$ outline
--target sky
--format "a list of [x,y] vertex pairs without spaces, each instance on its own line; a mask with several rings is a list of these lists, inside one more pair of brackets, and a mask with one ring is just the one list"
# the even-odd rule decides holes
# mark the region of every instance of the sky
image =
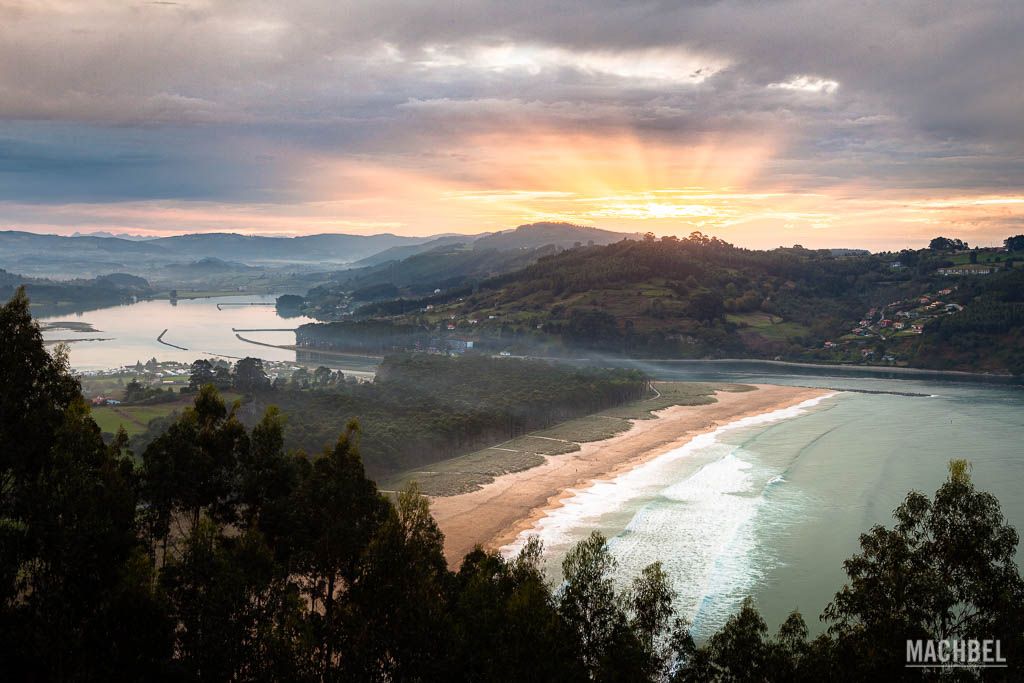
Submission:
[[544,220],[561,220],[615,230],[683,235],[698,230],[753,249],[789,245],[886,249],[923,245],[939,233],[987,246],[1024,231],[1024,2],[821,0],[511,2],[261,1],[0,0],[0,228],[61,233],[100,231],[150,235],[217,231],[282,235],[321,233],[479,233]]

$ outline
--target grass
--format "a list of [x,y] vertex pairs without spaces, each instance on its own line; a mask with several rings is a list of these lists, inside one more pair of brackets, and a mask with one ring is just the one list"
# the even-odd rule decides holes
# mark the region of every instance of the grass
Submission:
[[742,392],[756,390],[752,386],[736,384],[716,384],[685,382],[656,382],[657,396],[623,405],[597,414],[578,418],[468,454],[397,474],[381,482],[381,488],[386,491],[398,491],[415,481],[425,495],[441,497],[456,495],[477,490],[503,474],[523,471],[544,463],[549,456],[556,456],[580,450],[580,444],[607,439],[629,430],[634,419],[654,419],[653,412],[677,405],[692,406],[713,403],[715,391]]
[[740,314],[727,314],[726,319],[730,322],[752,329],[767,340],[776,341],[783,341],[805,335],[808,331],[807,327],[799,323],[785,321],[781,318],[762,312],[752,312]]
[[545,456],[531,452],[512,452],[501,446],[502,450],[492,447],[455,458],[431,464],[425,469],[408,471],[381,483],[381,488],[385,490],[401,490],[414,480],[418,484],[422,493],[433,496],[450,496],[475,490],[492,481],[496,477],[504,474],[526,470],[541,464],[545,461]]
[[103,432],[116,433],[119,427],[123,426],[130,436],[144,432],[149,422],[155,418],[167,416],[176,410],[182,409],[187,403],[177,401],[170,403],[142,406],[101,406],[93,408],[92,415]]
[[598,441],[610,438],[631,428],[631,424],[628,420],[604,415],[592,415],[571,420],[542,431],[536,432],[535,435],[550,438],[579,443]]
[[533,435],[526,435],[501,444],[500,447],[515,450],[532,452],[545,455],[557,455],[576,451],[580,448],[578,443],[565,440]]
[[[116,433],[119,427],[124,427],[130,437],[145,431],[150,421],[157,418],[163,418],[176,411],[181,411],[192,404],[193,396],[187,395],[180,399],[172,402],[147,405],[133,405],[101,406],[93,407],[91,412],[92,416],[103,432]],[[233,392],[225,392],[220,395],[225,402],[229,406],[242,396]]]
[[[1013,256],[1019,257],[1021,254],[1009,254],[1005,252],[979,250],[977,253],[977,262],[980,266],[986,264],[991,265],[1002,266],[1003,262]],[[970,252],[964,252],[951,255],[948,260],[957,265],[970,265]]]

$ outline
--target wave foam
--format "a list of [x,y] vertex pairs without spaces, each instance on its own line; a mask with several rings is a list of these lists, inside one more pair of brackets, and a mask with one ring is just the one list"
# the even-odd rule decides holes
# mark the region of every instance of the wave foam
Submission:
[[752,525],[768,488],[785,484],[784,476],[755,463],[758,459],[741,447],[723,441],[723,437],[739,430],[768,425],[802,415],[834,393],[807,400],[794,406],[743,418],[725,424],[608,481],[597,481],[588,487],[572,491],[560,507],[548,511],[532,528],[521,533],[514,542],[500,549],[507,556],[515,554],[531,535],[542,539],[547,556],[559,556],[594,529],[623,529],[608,542],[624,577],[636,576],[649,562],[661,561],[679,593],[677,608],[698,622],[715,621],[756,578],[753,563],[756,547]]

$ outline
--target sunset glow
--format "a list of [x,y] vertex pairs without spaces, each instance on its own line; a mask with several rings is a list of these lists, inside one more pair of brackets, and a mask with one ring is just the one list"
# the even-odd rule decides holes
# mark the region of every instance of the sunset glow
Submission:
[[[313,8],[237,12],[214,3],[158,4],[129,9],[107,2],[6,5],[0,8],[2,123],[0,218],[6,228],[65,234],[98,230],[149,235],[212,231],[293,235],[323,232],[420,234],[501,230],[537,220],[564,220],[616,230],[682,234],[698,229],[747,247],[789,244],[883,248],[922,244],[938,233],[954,233],[972,243],[997,244],[1024,222],[1019,183],[1024,171],[1018,100],[986,89],[958,93],[952,105],[932,69],[971,71],[964,49],[986,42],[932,25],[943,40],[909,34],[933,47],[926,62],[908,45],[835,31],[821,37],[814,17],[844,15],[823,7],[785,25],[743,18],[758,30],[737,29],[726,9],[681,10],[653,22],[632,13],[630,36],[617,31],[625,17],[595,6],[585,32],[570,21],[531,22],[528,12],[467,7],[454,25],[409,7],[373,10],[358,5],[330,17]],[[978,14],[977,31],[999,33],[999,17]],[[1020,92],[1012,69],[1002,75],[1002,93]],[[160,37],[189,34],[191,41],[160,41]],[[758,36],[775,33],[772,52]],[[65,45],[60,55],[48,53],[51,44]],[[887,22],[913,21],[896,13]]]

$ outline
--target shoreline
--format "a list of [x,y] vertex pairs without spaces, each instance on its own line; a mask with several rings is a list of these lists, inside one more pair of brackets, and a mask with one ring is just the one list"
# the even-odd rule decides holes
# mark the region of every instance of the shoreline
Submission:
[[629,430],[605,440],[582,443],[580,451],[547,457],[545,463],[524,471],[503,475],[478,490],[454,496],[431,498],[431,512],[445,536],[445,555],[450,565],[456,566],[477,543],[489,550],[509,545],[551,511],[562,506],[567,498],[598,481],[612,479],[725,424],[795,406],[807,400],[822,397],[835,391],[815,388],[759,384],[754,392],[715,392],[716,402],[697,406],[673,406],[656,412],[653,420],[633,420]]
[[785,361],[770,359],[746,358],[682,359],[660,359],[654,358],[642,359],[630,358],[622,360],[629,362],[680,364],[704,364],[709,365],[730,363],[751,365],[762,364],[783,368],[839,371],[836,376],[857,375],[868,375],[886,373],[905,376],[910,380],[916,375],[928,378],[947,376],[969,379],[993,379],[1013,381],[1016,376],[1006,373],[960,370],[945,370],[905,366],[888,366],[882,365],[831,363],[818,363],[803,361]]

